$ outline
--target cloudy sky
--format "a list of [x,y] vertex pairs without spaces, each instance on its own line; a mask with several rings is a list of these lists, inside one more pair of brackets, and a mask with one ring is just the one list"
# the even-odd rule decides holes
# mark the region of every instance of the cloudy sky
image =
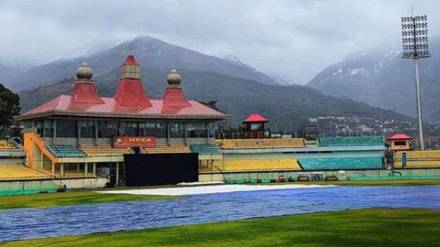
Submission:
[[352,0],[330,1],[305,0],[301,1],[258,1],[254,0],[246,1],[229,0],[213,1],[172,1],[86,0],[64,1],[52,0],[24,1],[0,0],[0,61],[9,64],[40,64],[56,59],[74,57],[130,39],[140,35],[150,35],[178,45],[212,55],[232,54],[263,72],[301,84],[308,82],[313,76],[327,66],[353,53],[381,45],[392,46],[400,45],[400,16],[411,14],[411,5],[414,5],[415,14],[429,14],[431,37],[438,36],[440,21],[440,1],[434,0],[388,0],[376,1]]

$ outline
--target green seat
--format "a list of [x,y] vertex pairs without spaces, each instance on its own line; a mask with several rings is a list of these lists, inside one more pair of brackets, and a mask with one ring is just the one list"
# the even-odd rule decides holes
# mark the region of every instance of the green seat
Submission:
[[311,158],[307,158],[299,159],[299,162],[302,166],[304,170],[345,170],[368,169],[379,169],[383,168],[383,160],[381,156],[374,157],[327,157]]
[[334,137],[319,137],[319,145],[322,147],[351,147],[356,146],[354,147],[365,146],[383,146],[385,142],[385,137],[383,136],[355,136],[343,137],[338,136]]
[[221,154],[219,148],[214,144],[191,144],[190,147],[191,152],[196,153],[198,153],[202,155],[217,155]]

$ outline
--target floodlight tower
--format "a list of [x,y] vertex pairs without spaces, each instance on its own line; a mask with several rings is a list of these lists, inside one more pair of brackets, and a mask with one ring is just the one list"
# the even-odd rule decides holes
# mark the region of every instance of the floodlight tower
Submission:
[[424,150],[423,126],[422,123],[421,100],[420,95],[420,87],[419,72],[418,59],[430,57],[428,43],[428,32],[427,15],[419,16],[412,16],[401,17],[402,39],[403,56],[401,57],[404,59],[413,59],[415,62],[416,95],[417,101],[417,114],[418,128],[419,146],[421,150]]

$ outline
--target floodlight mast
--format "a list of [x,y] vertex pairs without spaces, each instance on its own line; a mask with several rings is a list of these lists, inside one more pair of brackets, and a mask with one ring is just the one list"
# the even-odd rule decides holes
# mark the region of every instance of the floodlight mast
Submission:
[[417,100],[417,111],[418,133],[419,146],[421,150],[425,149],[424,145],[423,130],[422,116],[421,105],[420,88],[419,71],[418,59],[430,57],[429,52],[428,37],[428,33],[427,16],[415,16],[411,15],[411,16],[401,18],[402,33],[402,37],[403,59],[413,59],[415,63],[416,96]]

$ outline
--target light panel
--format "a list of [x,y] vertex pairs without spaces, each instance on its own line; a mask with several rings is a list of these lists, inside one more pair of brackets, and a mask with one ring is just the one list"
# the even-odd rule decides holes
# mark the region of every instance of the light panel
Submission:
[[402,58],[411,59],[425,58],[430,56],[429,52],[428,31],[427,15],[421,16],[411,16],[401,17],[402,41],[402,45],[403,51]]

